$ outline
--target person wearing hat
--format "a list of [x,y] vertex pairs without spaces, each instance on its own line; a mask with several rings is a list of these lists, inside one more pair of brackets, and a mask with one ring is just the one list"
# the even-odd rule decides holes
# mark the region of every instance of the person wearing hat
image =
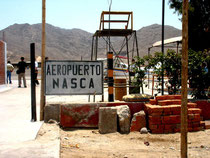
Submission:
[[9,84],[12,84],[11,77],[12,71],[13,73],[14,68],[10,61],[8,61],[7,66],[7,84],[9,80]]

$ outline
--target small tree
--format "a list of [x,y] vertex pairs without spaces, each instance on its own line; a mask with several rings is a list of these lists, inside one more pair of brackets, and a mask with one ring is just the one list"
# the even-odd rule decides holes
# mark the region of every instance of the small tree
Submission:
[[[180,78],[181,72],[181,58],[180,54],[178,54],[173,50],[168,49],[166,55],[163,55],[162,52],[156,52],[154,55],[154,57],[150,55],[151,56],[146,56],[145,59],[148,63],[147,67],[148,69],[152,68],[157,76],[158,84],[157,82],[156,88],[158,89],[158,93],[162,92],[161,91],[162,80],[162,76],[163,72],[168,78],[168,81],[165,82],[168,89],[168,93],[171,94],[177,94],[178,91],[181,85],[181,76]],[[163,65],[162,63],[163,60]]]
[[204,99],[208,98],[208,93],[207,95],[206,91],[210,86],[210,80],[209,82],[210,77],[209,68],[208,68],[210,61],[210,52],[206,51],[202,52],[200,51],[198,52],[191,50],[189,52],[188,66],[189,64],[189,73],[188,71],[189,84],[192,89],[192,97],[194,97],[196,99]]
[[140,57],[136,56],[135,59],[135,61],[132,65],[132,70],[134,74],[135,74],[133,79],[132,81],[132,85],[137,88],[139,89],[140,87],[142,88],[142,92],[144,95],[143,84],[145,79],[145,75],[146,69],[144,67],[145,61],[146,60]]
[[163,61],[163,62],[165,61],[165,57],[162,52],[157,52],[154,54],[154,58],[152,55],[146,56],[143,58],[148,62],[148,66],[147,64],[146,69],[153,69],[154,72],[157,76],[158,83],[157,83],[156,87],[158,91],[159,94],[161,92],[162,74],[164,73],[163,71],[164,67],[164,63],[163,66],[161,62]]
[[[210,39],[210,1],[208,0],[190,0],[189,3],[189,47],[190,48],[196,51],[202,51],[205,49],[209,49],[210,47],[209,43]],[[169,0],[169,4],[172,9],[175,9],[175,13],[176,12],[181,15],[182,13],[182,8],[183,0]]]
[[168,84],[169,82],[168,89],[168,93],[171,94],[176,94],[181,86],[181,55],[177,53],[173,50],[168,49],[167,54],[165,58],[165,71],[168,78]]

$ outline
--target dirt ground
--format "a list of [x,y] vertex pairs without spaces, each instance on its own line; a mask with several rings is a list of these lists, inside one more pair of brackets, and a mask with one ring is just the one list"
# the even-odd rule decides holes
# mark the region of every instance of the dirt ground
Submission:
[[[138,132],[133,132],[129,134],[112,133],[110,134],[100,134],[97,129],[72,129],[74,128],[66,130],[60,129],[61,146],[60,151],[60,157],[63,158],[126,158],[176,158],[180,157],[180,133],[170,134],[141,134]],[[204,131],[196,132],[192,132],[188,133],[188,158],[210,158],[210,130],[206,130]]]

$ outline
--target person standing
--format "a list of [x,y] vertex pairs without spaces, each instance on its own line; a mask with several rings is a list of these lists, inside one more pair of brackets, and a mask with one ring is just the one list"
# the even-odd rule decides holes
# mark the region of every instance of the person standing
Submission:
[[12,84],[11,77],[12,71],[13,73],[14,68],[10,61],[8,61],[7,66],[7,85],[9,80],[9,84]]
[[21,57],[20,60],[22,61],[19,62],[17,66],[18,66],[18,72],[19,70],[18,77],[18,88],[22,87],[21,86],[21,78],[23,78],[23,83],[25,88],[27,88],[26,84],[25,73],[25,69],[27,66],[26,62],[24,61],[24,57]]
[[38,74],[38,63],[39,62],[35,61],[35,82],[38,86],[39,84],[39,82],[37,78]]

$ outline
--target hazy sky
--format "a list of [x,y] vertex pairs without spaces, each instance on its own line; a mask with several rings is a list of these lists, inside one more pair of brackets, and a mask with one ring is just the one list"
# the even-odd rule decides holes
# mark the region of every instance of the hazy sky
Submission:
[[[68,29],[77,28],[85,30],[92,33],[99,29],[100,15],[102,11],[108,11],[109,5],[108,5],[110,0],[46,0],[46,22],[55,26]],[[25,23],[34,24],[42,22],[42,0],[0,0],[0,30],[1,30],[15,23],[21,24]],[[111,11],[133,11],[134,19],[134,29],[137,30],[141,28],[155,23],[160,24],[162,23],[162,0],[112,0],[112,4]],[[168,4],[168,0],[165,0],[165,24],[173,26],[177,28],[181,29],[182,25],[177,14],[174,14],[174,10],[170,9]]]

